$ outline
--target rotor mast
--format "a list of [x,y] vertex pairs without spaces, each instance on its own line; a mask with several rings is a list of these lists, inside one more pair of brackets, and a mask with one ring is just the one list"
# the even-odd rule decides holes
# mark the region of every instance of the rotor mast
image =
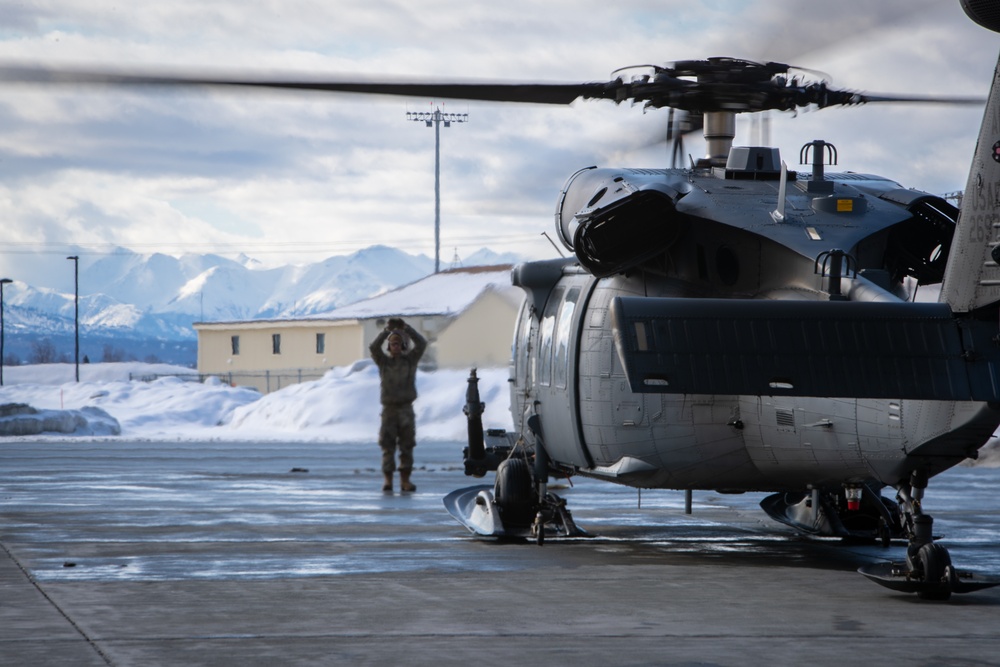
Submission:
[[725,166],[736,135],[736,113],[729,111],[713,111],[704,113],[704,128],[703,132],[707,147],[707,159],[711,166]]

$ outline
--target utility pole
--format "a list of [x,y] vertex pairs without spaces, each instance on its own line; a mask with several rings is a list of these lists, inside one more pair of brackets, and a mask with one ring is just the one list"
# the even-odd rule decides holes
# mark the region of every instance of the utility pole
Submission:
[[74,262],[75,310],[75,380],[79,383],[79,283],[78,274],[79,256],[68,256],[66,260],[73,260]]
[[446,128],[451,126],[451,123],[461,123],[468,122],[468,114],[445,113],[438,107],[432,112],[406,112],[407,120],[414,121],[424,121],[427,127],[434,127],[435,131],[435,263],[434,273],[438,273],[440,269],[440,127],[442,122]]

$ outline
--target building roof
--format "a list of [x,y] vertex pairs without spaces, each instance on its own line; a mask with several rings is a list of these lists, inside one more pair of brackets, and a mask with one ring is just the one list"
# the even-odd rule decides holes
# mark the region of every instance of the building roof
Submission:
[[313,316],[309,319],[365,319],[396,316],[406,317],[435,315],[454,316],[468,308],[484,291],[495,290],[502,292],[515,289],[511,283],[511,265],[498,265],[494,266],[459,268],[440,272],[374,297],[343,306],[327,313]]

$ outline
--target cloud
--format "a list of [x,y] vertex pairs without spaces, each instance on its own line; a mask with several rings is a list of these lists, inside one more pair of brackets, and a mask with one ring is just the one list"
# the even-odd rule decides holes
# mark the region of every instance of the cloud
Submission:
[[[49,0],[35,4],[0,2],[0,61],[179,68],[195,74],[218,69],[274,75],[279,72],[565,82],[603,80],[620,66],[722,55],[783,61],[829,72],[837,85],[860,90],[925,94],[986,95],[999,40],[964,17],[958,2],[841,0],[837,9],[797,0],[609,3],[596,0],[490,4],[437,0],[416,4],[393,0],[363,2],[177,1],[156,4]],[[316,254],[352,250],[370,243],[389,243],[412,252],[432,253],[434,133],[405,119],[405,111],[433,109],[434,100],[291,93],[9,87],[0,90],[0,208],[11,238],[79,243],[97,253],[102,244],[133,245],[173,252],[206,247],[229,254],[265,249],[274,261],[316,260]],[[612,103],[579,103],[563,108],[448,102],[446,109],[469,113],[469,123],[441,130],[442,248],[463,253],[488,245],[545,257],[554,251],[540,233],[550,231],[559,188],[575,170],[590,165],[667,166],[667,148],[657,142],[664,118]],[[843,169],[887,175],[907,185],[939,193],[962,188],[982,111],[873,107],[772,116],[771,137],[791,163],[804,142],[821,137],[838,145]],[[693,139],[688,150],[698,156],[704,148]]]

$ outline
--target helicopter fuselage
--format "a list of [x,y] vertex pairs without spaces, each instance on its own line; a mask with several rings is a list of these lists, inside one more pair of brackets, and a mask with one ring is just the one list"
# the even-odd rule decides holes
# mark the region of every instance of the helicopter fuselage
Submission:
[[[827,174],[821,183],[779,169],[774,149],[748,149],[737,168],[676,170],[587,169],[573,175],[559,200],[557,229],[579,258],[527,264],[516,268],[513,281],[527,292],[515,333],[511,378],[511,403],[514,422],[523,435],[528,416],[539,415],[547,454],[554,468],[637,487],[734,491],[798,489],[856,484],[894,485],[918,467],[933,475],[967,458],[983,445],[1000,422],[1000,413],[985,402],[882,397],[782,395],[780,385],[773,394],[734,395],[707,391],[674,393],[667,379],[650,381],[638,390],[623,361],[621,318],[616,315],[616,299],[668,305],[680,299],[724,305],[732,300],[786,302],[791,307],[824,301],[882,304],[907,303],[919,285],[941,282],[958,210],[940,198],[906,189],[887,179],[861,174]],[[727,365],[725,343],[704,366],[703,388],[712,389],[712,374],[740,374],[739,364]],[[661,318],[683,328],[686,316],[663,311]],[[638,329],[640,337],[656,335],[651,327]]]

